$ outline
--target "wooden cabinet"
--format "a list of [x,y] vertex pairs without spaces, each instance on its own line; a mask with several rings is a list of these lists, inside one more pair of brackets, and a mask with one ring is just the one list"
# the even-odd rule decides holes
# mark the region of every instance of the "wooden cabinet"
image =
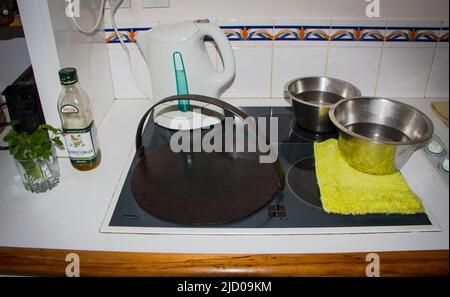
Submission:
[[[35,275],[64,276],[67,264],[66,257],[68,253],[76,253],[80,258],[81,276],[187,276],[191,277],[208,276],[246,276],[259,277],[270,276],[274,277],[297,276],[360,276],[364,277],[367,265],[365,253],[319,254],[277,254],[253,255],[183,254],[162,254],[118,252],[81,251],[11,248],[0,247],[0,274]],[[380,260],[380,276],[448,276],[448,251],[418,251],[416,252],[386,252],[378,253]]]

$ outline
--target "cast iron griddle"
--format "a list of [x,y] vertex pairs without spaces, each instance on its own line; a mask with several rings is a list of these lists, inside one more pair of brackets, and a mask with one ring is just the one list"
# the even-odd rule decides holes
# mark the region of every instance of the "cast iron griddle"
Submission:
[[146,151],[145,157],[140,160],[134,171],[131,184],[134,197],[141,208],[161,219],[181,224],[198,225],[223,224],[230,223],[244,218],[254,213],[271,201],[277,192],[281,191],[280,178],[274,164],[261,164],[256,157],[250,158],[235,157],[231,154],[223,153],[173,153],[168,144],[164,144],[155,149]]

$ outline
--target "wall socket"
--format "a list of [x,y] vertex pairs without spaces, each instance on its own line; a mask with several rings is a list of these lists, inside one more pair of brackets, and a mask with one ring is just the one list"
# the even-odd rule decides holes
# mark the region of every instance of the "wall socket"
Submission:
[[141,0],[141,7],[144,8],[166,8],[170,7],[170,0]]

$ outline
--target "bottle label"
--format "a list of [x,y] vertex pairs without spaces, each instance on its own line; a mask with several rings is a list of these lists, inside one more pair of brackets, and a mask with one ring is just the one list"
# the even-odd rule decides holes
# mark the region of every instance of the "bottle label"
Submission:
[[68,104],[61,106],[61,113],[66,114],[72,114],[77,113],[79,112],[78,108],[72,105]]
[[97,156],[97,150],[95,146],[93,131],[94,122],[92,121],[88,127],[84,129],[63,129],[64,136],[68,153],[71,160],[73,162],[81,164],[87,163],[94,162]]

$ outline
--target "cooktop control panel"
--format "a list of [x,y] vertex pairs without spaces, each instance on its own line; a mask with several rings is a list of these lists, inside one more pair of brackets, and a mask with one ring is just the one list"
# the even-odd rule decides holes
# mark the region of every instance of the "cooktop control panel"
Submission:
[[448,190],[449,182],[449,158],[448,149],[443,142],[437,135],[433,135],[433,137],[429,143],[424,149],[424,155],[429,162],[436,176],[440,181]]

